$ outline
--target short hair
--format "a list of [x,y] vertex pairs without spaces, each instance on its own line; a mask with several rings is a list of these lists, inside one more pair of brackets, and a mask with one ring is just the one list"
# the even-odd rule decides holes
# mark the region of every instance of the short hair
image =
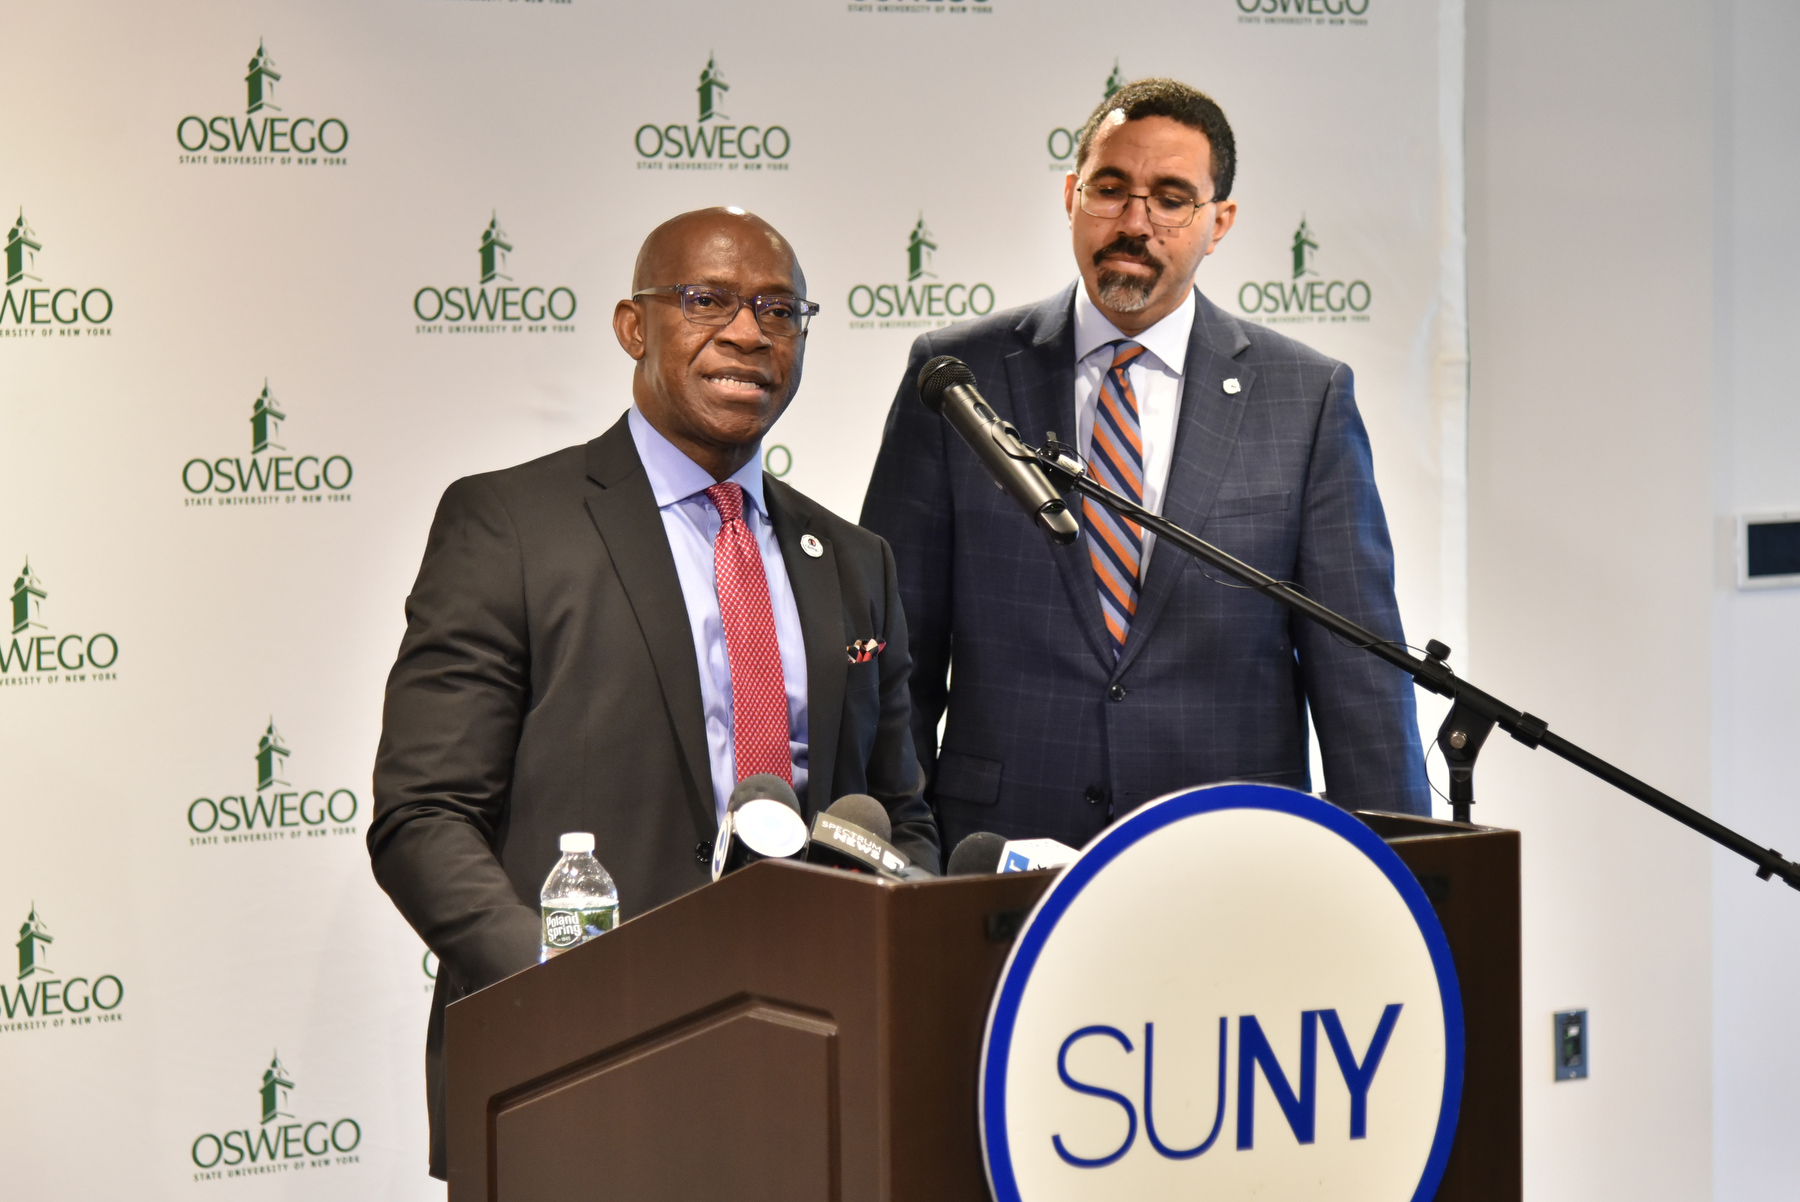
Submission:
[[1235,174],[1235,145],[1231,128],[1221,108],[1207,95],[1181,81],[1165,78],[1147,78],[1128,83],[1101,101],[1083,125],[1078,138],[1075,165],[1078,173],[1083,166],[1102,122],[1114,111],[1121,112],[1125,122],[1153,116],[1167,117],[1202,133],[1209,141],[1214,200],[1228,199]]

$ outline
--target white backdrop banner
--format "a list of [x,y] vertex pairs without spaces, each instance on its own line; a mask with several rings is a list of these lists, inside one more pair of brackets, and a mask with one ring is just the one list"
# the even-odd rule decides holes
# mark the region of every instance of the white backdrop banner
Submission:
[[685,208],[733,202],[763,214],[792,238],[819,303],[801,395],[766,447],[769,470],[854,518],[911,339],[922,330],[1042,298],[1074,278],[1060,196],[1078,125],[1112,85],[1158,73],[1194,82],[1220,100],[1238,133],[1240,223],[1199,276],[1212,300],[1352,364],[1397,548],[1401,606],[1414,640],[1463,641],[1464,343],[1461,189],[1461,0],[1151,0],[1125,8],[1083,0],[779,0],[622,6],[593,0],[411,0],[134,4],[9,5],[0,164],[6,279],[0,306],[0,553],[12,627],[0,640],[0,916],[19,923],[17,966],[0,973],[0,1118],[10,1196],[188,1198],[247,1193],[389,1199],[442,1194],[426,1177],[422,1050],[433,962],[373,883],[364,848],[383,685],[433,507],[448,482],[595,437],[628,403],[629,365],[609,326],[643,233]]

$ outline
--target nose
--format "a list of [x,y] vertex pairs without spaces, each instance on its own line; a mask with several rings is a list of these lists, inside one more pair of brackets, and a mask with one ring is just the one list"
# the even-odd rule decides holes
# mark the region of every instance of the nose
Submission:
[[1145,196],[1131,196],[1127,201],[1125,209],[1118,220],[1122,230],[1135,236],[1148,236],[1155,230],[1149,219],[1149,198]]
[[715,339],[741,349],[754,350],[771,345],[771,341],[756,322],[752,306],[744,302],[726,326],[721,328]]

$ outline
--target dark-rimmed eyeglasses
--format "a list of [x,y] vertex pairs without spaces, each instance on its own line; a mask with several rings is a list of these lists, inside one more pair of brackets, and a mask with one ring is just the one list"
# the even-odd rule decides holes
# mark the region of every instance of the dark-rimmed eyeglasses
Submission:
[[688,321],[705,326],[722,327],[730,324],[746,304],[750,305],[756,325],[766,334],[778,337],[795,337],[805,333],[811,318],[821,310],[817,303],[786,295],[761,295],[743,297],[729,290],[713,286],[689,284],[653,287],[637,290],[632,299],[648,296],[673,296],[679,299],[683,315]]
[[1181,228],[1191,225],[1199,209],[1214,202],[1212,198],[1197,201],[1178,193],[1162,192],[1135,194],[1115,183],[1078,184],[1081,211],[1091,216],[1111,220],[1123,216],[1132,200],[1143,200],[1150,224],[1164,228]]

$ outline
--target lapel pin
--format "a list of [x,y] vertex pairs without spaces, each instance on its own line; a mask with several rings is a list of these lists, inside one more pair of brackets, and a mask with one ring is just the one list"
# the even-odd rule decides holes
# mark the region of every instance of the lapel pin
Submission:
[[1223,381],[1223,391],[1228,394],[1237,394],[1242,390],[1238,378],[1232,378],[1228,378]]
[[823,553],[823,545],[817,537],[809,533],[802,536],[800,543],[802,549],[807,556],[818,559]]

